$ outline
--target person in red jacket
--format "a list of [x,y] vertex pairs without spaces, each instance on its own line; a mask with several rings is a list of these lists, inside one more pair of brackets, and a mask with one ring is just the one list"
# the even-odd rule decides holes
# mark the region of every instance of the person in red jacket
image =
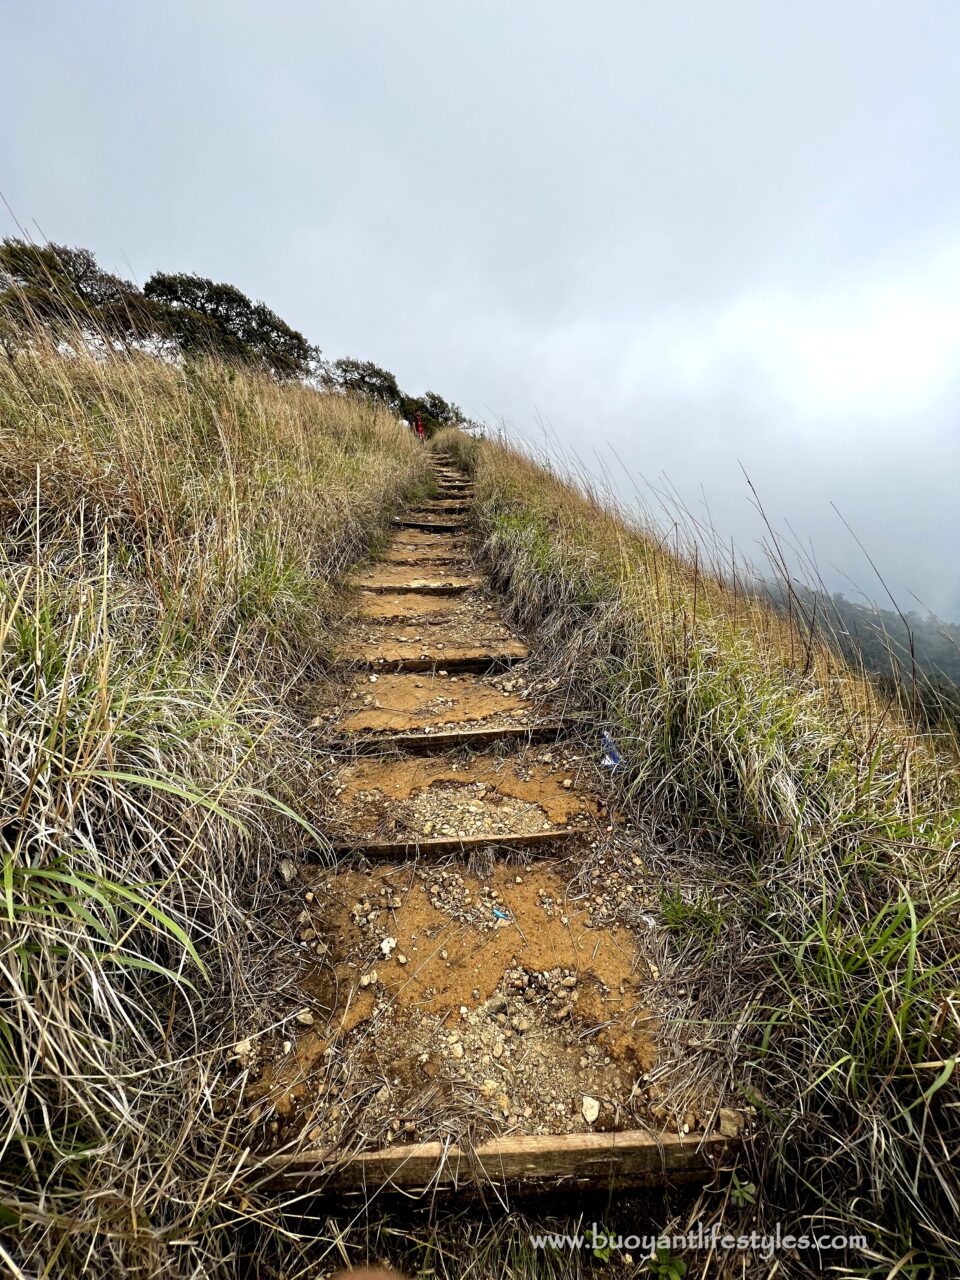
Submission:
[[421,441],[424,440],[425,436],[424,428],[420,414],[418,413],[415,418],[415,430],[418,437]]

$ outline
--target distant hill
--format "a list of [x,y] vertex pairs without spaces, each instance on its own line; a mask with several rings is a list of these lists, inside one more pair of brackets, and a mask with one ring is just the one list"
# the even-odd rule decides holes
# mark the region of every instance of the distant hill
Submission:
[[783,583],[765,582],[760,590],[781,611],[801,615],[807,628],[813,627],[825,642],[854,666],[861,666],[883,682],[894,682],[909,688],[916,684],[916,694],[928,711],[947,711],[954,720],[960,720],[960,625],[945,622],[932,615],[922,616],[914,611],[903,612],[853,603],[841,593],[832,595],[792,583],[789,592]]

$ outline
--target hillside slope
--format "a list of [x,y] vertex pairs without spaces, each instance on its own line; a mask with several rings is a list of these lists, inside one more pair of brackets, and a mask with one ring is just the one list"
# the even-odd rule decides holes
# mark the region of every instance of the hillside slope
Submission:
[[244,1153],[240,1101],[222,1062],[243,1011],[275,997],[264,903],[277,859],[306,840],[320,776],[294,697],[299,681],[323,667],[337,577],[374,542],[397,502],[424,481],[424,452],[380,409],[212,363],[173,366],[148,357],[95,359],[36,348],[0,363],[0,732],[4,920],[0,945],[0,1092],[5,1134],[0,1154],[0,1211],[7,1261],[32,1275],[220,1274],[237,1252],[237,1223],[250,1211],[231,1189]]
[[960,1259],[956,1235],[960,1198],[956,1162],[960,1095],[956,1078],[960,941],[956,864],[960,814],[960,773],[952,739],[913,726],[905,711],[755,597],[733,592],[666,549],[658,536],[613,514],[599,496],[577,490],[508,447],[451,433],[436,442],[474,472],[482,550],[523,626],[552,647],[555,677],[593,707],[623,763],[615,772],[631,816],[648,832],[647,858],[662,874],[659,922],[674,935],[675,1016],[682,1026],[707,1021],[715,1030],[688,1047],[707,1058],[726,1053],[730,1072],[761,1117],[763,1135],[753,1151],[751,1213],[767,1225],[820,1222],[869,1237],[871,1254],[848,1259],[858,1274],[900,1265],[952,1273]]
[[[316,1214],[299,1222],[264,1186],[236,1062],[238,1028],[269,1026],[292,1001],[276,919],[285,864],[324,844],[325,773],[306,692],[328,669],[346,571],[381,541],[394,511],[431,485],[426,451],[367,401],[315,393],[206,361],[176,367],[147,357],[96,359],[36,348],[0,365],[0,743],[3,764],[0,1094],[6,1120],[0,1167],[0,1257],[26,1275],[316,1275],[310,1251],[324,1232],[330,1257],[387,1255],[452,1278],[469,1250],[476,1276],[582,1274],[586,1259],[530,1256],[519,1214],[384,1217],[357,1234]],[[956,872],[960,779],[952,740],[919,730],[901,708],[754,597],[731,592],[604,505],[513,450],[451,431],[434,445],[473,473],[473,533],[515,625],[533,637],[557,696],[587,710],[595,733],[584,749],[617,765],[608,775],[660,887],[650,911],[666,942],[660,984],[670,1004],[664,1026],[682,1047],[691,1078],[718,1078],[756,1113],[757,1138],[737,1169],[684,1212],[786,1230],[815,1223],[868,1238],[841,1261],[851,1274],[952,1274],[960,1260],[956,1059],[960,941]],[[780,1275],[817,1272],[809,1257],[780,1258]]]

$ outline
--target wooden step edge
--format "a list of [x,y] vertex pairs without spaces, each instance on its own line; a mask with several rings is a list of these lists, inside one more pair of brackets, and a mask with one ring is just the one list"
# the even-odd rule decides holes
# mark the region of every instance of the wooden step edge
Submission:
[[466,530],[466,525],[462,522],[442,522],[404,518],[398,518],[393,521],[393,526],[399,528],[406,528],[429,532],[433,531],[442,532],[458,532]]
[[482,746],[501,741],[521,741],[533,743],[554,741],[571,728],[571,722],[561,720],[533,725],[504,725],[497,727],[480,727],[449,729],[427,734],[422,732],[402,732],[386,733],[370,730],[361,730],[339,736],[336,741],[339,746],[348,747],[364,753],[393,751],[416,752],[442,751],[455,746]]
[[357,670],[379,672],[429,672],[439,670],[460,673],[485,674],[505,669],[527,660],[530,651],[525,650],[521,653],[505,654],[488,653],[464,656],[459,658],[432,657],[420,658],[408,657],[388,659],[362,658],[341,658],[337,665]]
[[472,1149],[436,1141],[392,1147],[351,1155],[320,1149],[275,1155],[265,1162],[274,1180],[285,1185],[331,1192],[371,1194],[394,1190],[408,1194],[479,1189],[492,1184],[509,1184],[513,1190],[538,1189],[551,1184],[602,1189],[664,1186],[672,1183],[706,1183],[740,1146],[737,1140],[718,1135],[655,1134],[641,1129],[618,1132],[504,1137],[485,1142]]
[[586,827],[576,827],[529,833],[513,833],[457,837],[424,837],[393,841],[369,839],[361,836],[332,840],[333,852],[340,855],[361,853],[368,857],[394,858],[451,853],[464,853],[477,848],[546,848],[585,835]]
[[464,560],[463,555],[440,555],[429,557],[422,557],[411,554],[404,556],[394,556],[384,555],[378,560],[378,564],[405,567],[421,565],[428,568],[441,566],[447,568],[457,564],[468,571],[472,566]]
[[480,577],[465,578],[459,583],[439,581],[419,580],[411,577],[410,581],[402,584],[370,583],[355,579],[349,580],[349,585],[362,591],[374,594],[415,594],[441,596],[452,596],[475,591],[483,585],[484,579]]

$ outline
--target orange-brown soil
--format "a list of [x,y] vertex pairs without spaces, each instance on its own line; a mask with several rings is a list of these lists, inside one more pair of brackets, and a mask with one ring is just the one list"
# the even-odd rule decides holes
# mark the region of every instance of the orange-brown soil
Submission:
[[[672,1058],[660,1063],[652,1014],[658,971],[645,949],[652,934],[635,835],[608,810],[598,748],[565,741],[546,747],[522,746],[507,734],[481,754],[342,756],[344,734],[424,734],[466,726],[534,728],[548,705],[542,691],[534,695],[527,647],[508,625],[497,602],[480,590],[466,529],[445,532],[403,528],[396,531],[383,560],[356,573],[353,612],[344,628],[340,671],[314,724],[332,730],[326,828],[339,846],[353,845],[397,861],[372,867],[357,855],[331,869],[287,870],[299,885],[292,945],[301,966],[302,1010],[282,1015],[284,1030],[266,1054],[246,1040],[235,1056],[252,1075],[248,1087],[274,1140],[357,1148],[450,1136],[468,1143],[497,1132],[544,1134],[664,1123],[698,1125],[696,1109],[666,1112],[649,1073],[673,1072]],[[528,843],[541,839],[576,851],[564,864],[534,859]],[[469,585],[463,595],[395,591],[391,587],[430,582]],[[428,858],[461,841],[475,851],[439,865]],[[438,521],[462,505],[442,498],[426,509]],[[513,840],[527,841],[526,861],[511,860],[505,849]],[[466,658],[486,663],[485,674],[467,674],[455,664]],[[521,663],[494,675],[491,659]],[[403,675],[381,669],[389,663],[413,667]]]
[[538,715],[538,704],[524,697],[515,682],[504,677],[479,676],[465,673],[442,676],[435,672],[400,674],[384,673],[372,684],[366,674],[357,676],[335,695],[337,699],[323,719],[336,722],[341,730],[349,733],[366,731],[401,732],[416,730],[426,731],[451,726],[527,725]]
[[373,621],[379,621],[418,617],[448,612],[450,607],[450,597],[440,594],[429,594],[413,592],[391,593],[376,593],[367,591],[359,594],[356,612],[357,617]]
[[517,756],[478,755],[466,760],[409,758],[367,760],[345,767],[336,775],[336,795],[331,816],[338,829],[353,836],[376,834],[378,840],[412,835],[469,837],[537,833],[563,827],[584,827],[604,806],[581,793],[576,784],[581,762],[571,753],[529,751]]
[[354,580],[360,587],[421,586],[440,586],[470,588],[481,585],[481,579],[473,575],[459,572],[456,566],[434,565],[416,566],[378,564],[357,574]]
[[[288,1126],[310,1128],[312,1142],[333,1143],[410,1115],[417,1116],[417,1138],[454,1130],[485,1109],[484,1131],[567,1132],[588,1127],[581,1113],[584,1094],[601,1102],[600,1128],[618,1125],[644,1091],[641,1078],[655,1061],[654,1029],[644,996],[650,973],[629,929],[597,926],[583,904],[571,899],[563,877],[548,863],[495,867],[483,878],[454,863],[441,869],[406,866],[318,874],[310,887],[303,933],[318,937],[325,956],[302,983],[315,1021],[279,1060],[267,1065],[256,1092],[270,1092]],[[438,1085],[445,1085],[452,1106],[430,1118],[430,1100],[438,1100]],[[333,1083],[336,1065],[349,1062],[349,1092]],[[343,1104],[362,1098],[356,1111]]]

